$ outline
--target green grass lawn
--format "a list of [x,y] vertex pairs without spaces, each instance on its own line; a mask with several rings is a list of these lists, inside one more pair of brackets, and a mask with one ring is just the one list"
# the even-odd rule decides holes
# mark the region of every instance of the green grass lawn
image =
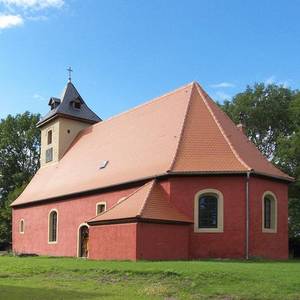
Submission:
[[25,257],[0,256],[0,299],[11,300],[29,300],[68,299],[72,300],[117,299],[224,299],[300,299],[300,261],[275,262],[269,261],[203,261],[141,262],[91,261],[79,259],[67,258]]

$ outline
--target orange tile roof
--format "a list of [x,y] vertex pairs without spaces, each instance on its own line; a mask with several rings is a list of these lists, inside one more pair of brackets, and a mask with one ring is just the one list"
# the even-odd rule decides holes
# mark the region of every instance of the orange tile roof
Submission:
[[168,199],[166,194],[160,185],[154,179],[141,187],[108,210],[88,221],[89,224],[102,223],[106,223],[110,221],[143,220],[154,220],[190,223],[194,222],[193,221],[173,207]]
[[[268,162],[248,139],[209,97],[197,83],[192,83],[177,90],[146,103],[131,110],[89,127],[80,132],[62,159],[57,163],[41,168],[18,199],[11,206],[18,205],[117,185],[142,179],[150,179],[162,175],[185,172],[206,173],[244,173],[248,171],[286,180],[293,180]],[[102,160],[108,160],[108,165],[103,169],[98,170]]]

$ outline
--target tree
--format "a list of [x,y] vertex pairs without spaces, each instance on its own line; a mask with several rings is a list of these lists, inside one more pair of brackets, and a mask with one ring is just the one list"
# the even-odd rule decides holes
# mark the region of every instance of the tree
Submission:
[[291,103],[290,108],[291,121],[294,127],[294,131],[289,135],[280,137],[278,143],[277,160],[279,161],[281,168],[295,178],[297,180],[290,186],[289,193],[289,234],[291,238],[298,239],[300,244],[300,93],[297,93],[294,99]]
[[297,92],[281,86],[273,85],[274,84],[265,86],[263,83],[253,85],[253,87],[247,86],[245,91],[234,96],[231,102],[227,101],[224,102],[223,109],[231,118],[235,123],[239,123],[240,113],[242,113],[246,127],[246,132],[248,137],[268,159],[273,159],[275,152],[276,154],[278,137],[290,135],[294,129],[294,125],[291,121],[290,106]]
[[12,226],[12,210],[10,206],[11,203],[22,193],[25,188],[27,184],[28,183],[25,183],[21,186],[16,188],[8,194],[6,201],[4,201],[1,209],[0,210],[0,249],[8,247],[9,244],[11,240]]
[[35,127],[39,119],[39,115],[27,112],[13,116],[9,115],[7,118],[0,121],[0,225],[0,246],[7,245],[10,241],[10,227],[11,221],[10,204],[20,193],[36,172],[39,167],[39,159],[40,131]]
[[300,95],[299,91],[275,85],[265,85],[262,83],[252,86],[248,86],[245,91],[236,95],[231,102],[225,101],[221,107],[232,119],[235,123],[239,123],[240,113],[244,118],[244,123],[246,127],[246,133],[249,138],[268,159],[285,172],[296,179],[290,186],[289,191],[289,234],[290,238],[300,238]]

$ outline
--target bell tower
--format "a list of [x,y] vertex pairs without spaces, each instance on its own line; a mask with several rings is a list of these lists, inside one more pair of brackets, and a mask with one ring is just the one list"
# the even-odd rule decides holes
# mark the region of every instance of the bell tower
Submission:
[[71,81],[71,77],[69,75],[69,80],[65,88],[61,98],[51,97],[48,104],[50,107],[50,111],[37,123],[37,127],[41,129],[41,147],[40,162],[41,168],[59,161],[63,156],[74,139],[81,130],[91,125],[102,121],[86,104]]

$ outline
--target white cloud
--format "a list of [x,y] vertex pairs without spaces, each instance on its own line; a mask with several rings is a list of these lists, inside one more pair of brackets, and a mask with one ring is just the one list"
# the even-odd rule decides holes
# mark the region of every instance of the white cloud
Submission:
[[6,29],[12,27],[19,26],[23,25],[24,21],[22,17],[19,15],[0,15],[0,29]]
[[19,7],[25,9],[38,9],[51,8],[51,7],[55,8],[59,8],[63,6],[64,4],[64,0],[0,0],[0,4],[1,3],[8,7]]
[[[0,15],[0,30],[6,28],[22,25],[26,21],[44,21],[48,19],[48,15],[44,11],[52,8],[59,9],[65,4],[65,0],[0,0],[0,6],[2,5],[3,9]],[[41,10],[43,10],[43,14],[40,13]]]
[[215,88],[226,88],[235,87],[235,84],[227,82],[223,82],[219,83],[210,85],[210,87]]
[[222,101],[226,100],[230,100],[231,98],[232,97],[228,94],[224,92],[220,91],[216,92],[216,95],[218,99]]

